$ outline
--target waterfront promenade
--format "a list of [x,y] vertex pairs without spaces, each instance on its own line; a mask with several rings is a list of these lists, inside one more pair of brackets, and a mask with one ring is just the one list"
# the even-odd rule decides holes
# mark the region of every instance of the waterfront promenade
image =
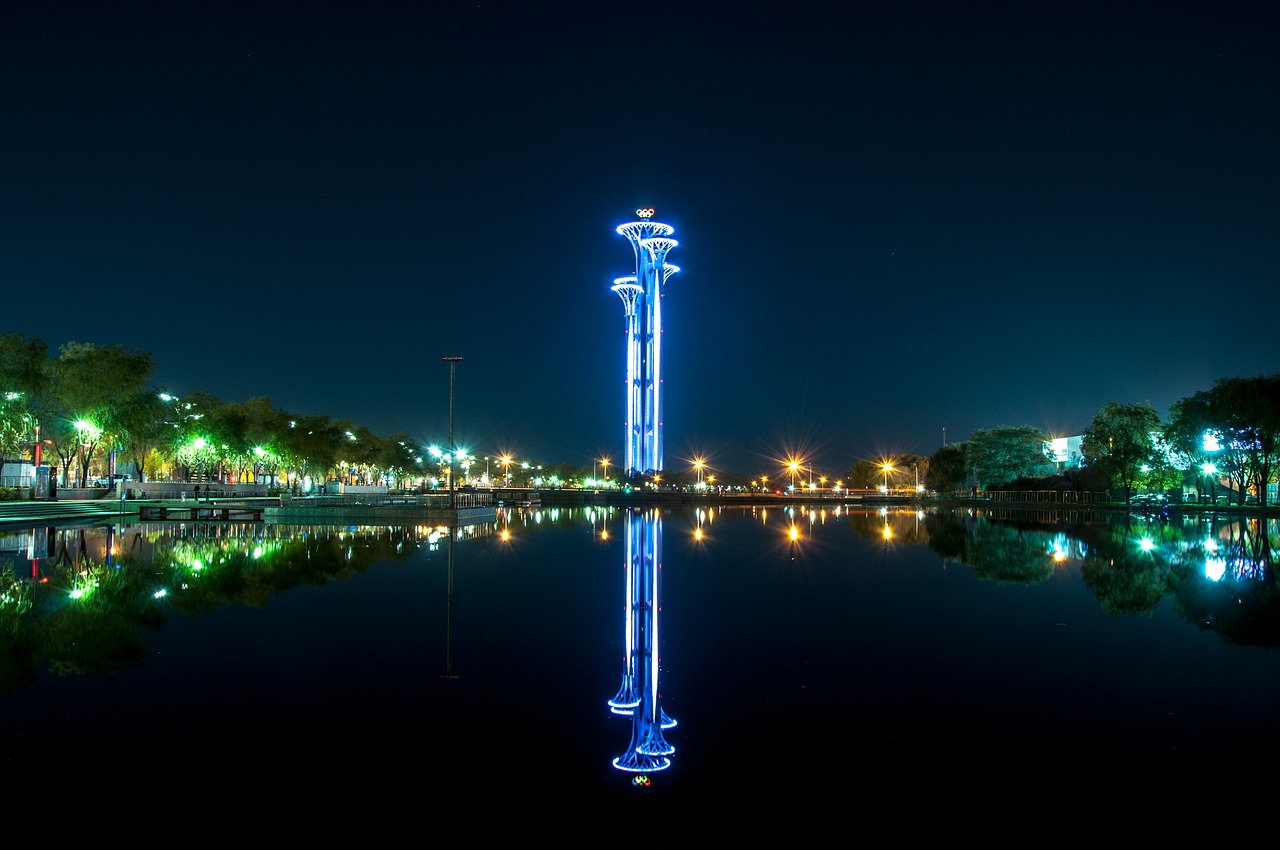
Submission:
[[1073,512],[1084,511],[1129,512],[1135,514],[1233,514],[1280,517],[1280,505],[1171,504],[1155,506],[1103,501],[1062,501],[1035,494],[995,493],[972,498],[948,498],[926,495],[865,492],[791,495],[765,492],[715,492],[556,488],[552,489],[493,488],[455,491],[452,506],[448,492],[304,496],[222,495],[209,498],[114,498],[114,491],[74,491],[74,498],[62,490],[57,500],[19,500],[0,502],[0,526],[37,522],[184,521],[255,521],[326,524],[356,521],[378,523],[424,522],[470,523],[494,520],[498,507],[608,507],[787,506],[848,509],[887,508],[971,507],[991,511],[1022,511]]

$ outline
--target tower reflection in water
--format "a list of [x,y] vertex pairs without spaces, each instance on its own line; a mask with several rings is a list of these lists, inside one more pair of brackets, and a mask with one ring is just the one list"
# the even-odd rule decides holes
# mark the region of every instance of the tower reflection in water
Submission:
[[640,510],[628,508],[625,515],[625,655],[621,687],[608,704],[614,714],[629,716],[632,721],[631,738],[626,752],[611,762],[619,770],[640,775],[669,769],[675,748],[665,741],[665,731],[677,723],[662,710],[660,702],[660,640],[659,623],[661,591],[662,525],[660,512],[656,509]]

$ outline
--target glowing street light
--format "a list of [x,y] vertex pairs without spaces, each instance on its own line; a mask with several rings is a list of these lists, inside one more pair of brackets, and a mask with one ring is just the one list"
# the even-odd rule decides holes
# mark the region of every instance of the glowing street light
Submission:
[[1216,503],[1216,486],[1215,477],[1218,470],[1216,466],[1213,462],[1207,462],[1202,465],[1202,471],[1208,480],[1210,491],[1209,496],[1210,500]]
[[455,391],[454,393],[456,363],[463,358],[459,356],[446,356],[441,359],[449,363],[450,373],[450,425],[449,480],[449,505],[451,510],[456,509],[455,483],[453,473],[454,458],[457,453],[454,432],[454,407]]
[[703,474],[703,468],[706,462],[701,458],[694,458],[693,465],[697,474],[698,486],[700,490],[702,488]]
[[88,480],[88,461],[85,457],[85,446],[99,437],[102,432],[95,423],[85,419],[79,419],[73,423],[77,434],[77,452],[78,462],[81,468],[77,473],[81,487],[87,486]]
[[888,462],[883,462],[884,477],[884,490],[887,496],[889,490],[888,485],[888,473],[893,470],[892,464]]
[[600,463],[603,469],[605,479],[608,479],[608,474],[607,470],[610,463],[610,458],[606,457],[600,458]]

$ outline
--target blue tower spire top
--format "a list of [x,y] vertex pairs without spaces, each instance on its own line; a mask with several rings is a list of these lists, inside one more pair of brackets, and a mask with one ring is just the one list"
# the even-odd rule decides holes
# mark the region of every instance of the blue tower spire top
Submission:
[[680,268],[665,262],[667,254],[679,244],[671,237],[674,227],[653,220],[656,211],[650,206],[636,210],[637,220],[617,226],[616,232],[627,238],[632,247],[636,262],[635,274],[615,279],[612,288],[623,300],[627,340],[626,367],[626,416],[623,466],[628,476],[650,475],[663,470],[663,389],[661,344],[662,330],[661,300],[667,278]]

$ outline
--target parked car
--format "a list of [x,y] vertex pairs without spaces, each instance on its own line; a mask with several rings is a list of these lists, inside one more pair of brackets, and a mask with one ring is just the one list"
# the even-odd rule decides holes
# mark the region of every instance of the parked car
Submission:
[[109,479],[104,477],[101,477],[94,480],[93,485],[97,487],[108,487],[115,490],[119,484],[123,482],[131,482],[132,478],[130,474],[118,474]]

